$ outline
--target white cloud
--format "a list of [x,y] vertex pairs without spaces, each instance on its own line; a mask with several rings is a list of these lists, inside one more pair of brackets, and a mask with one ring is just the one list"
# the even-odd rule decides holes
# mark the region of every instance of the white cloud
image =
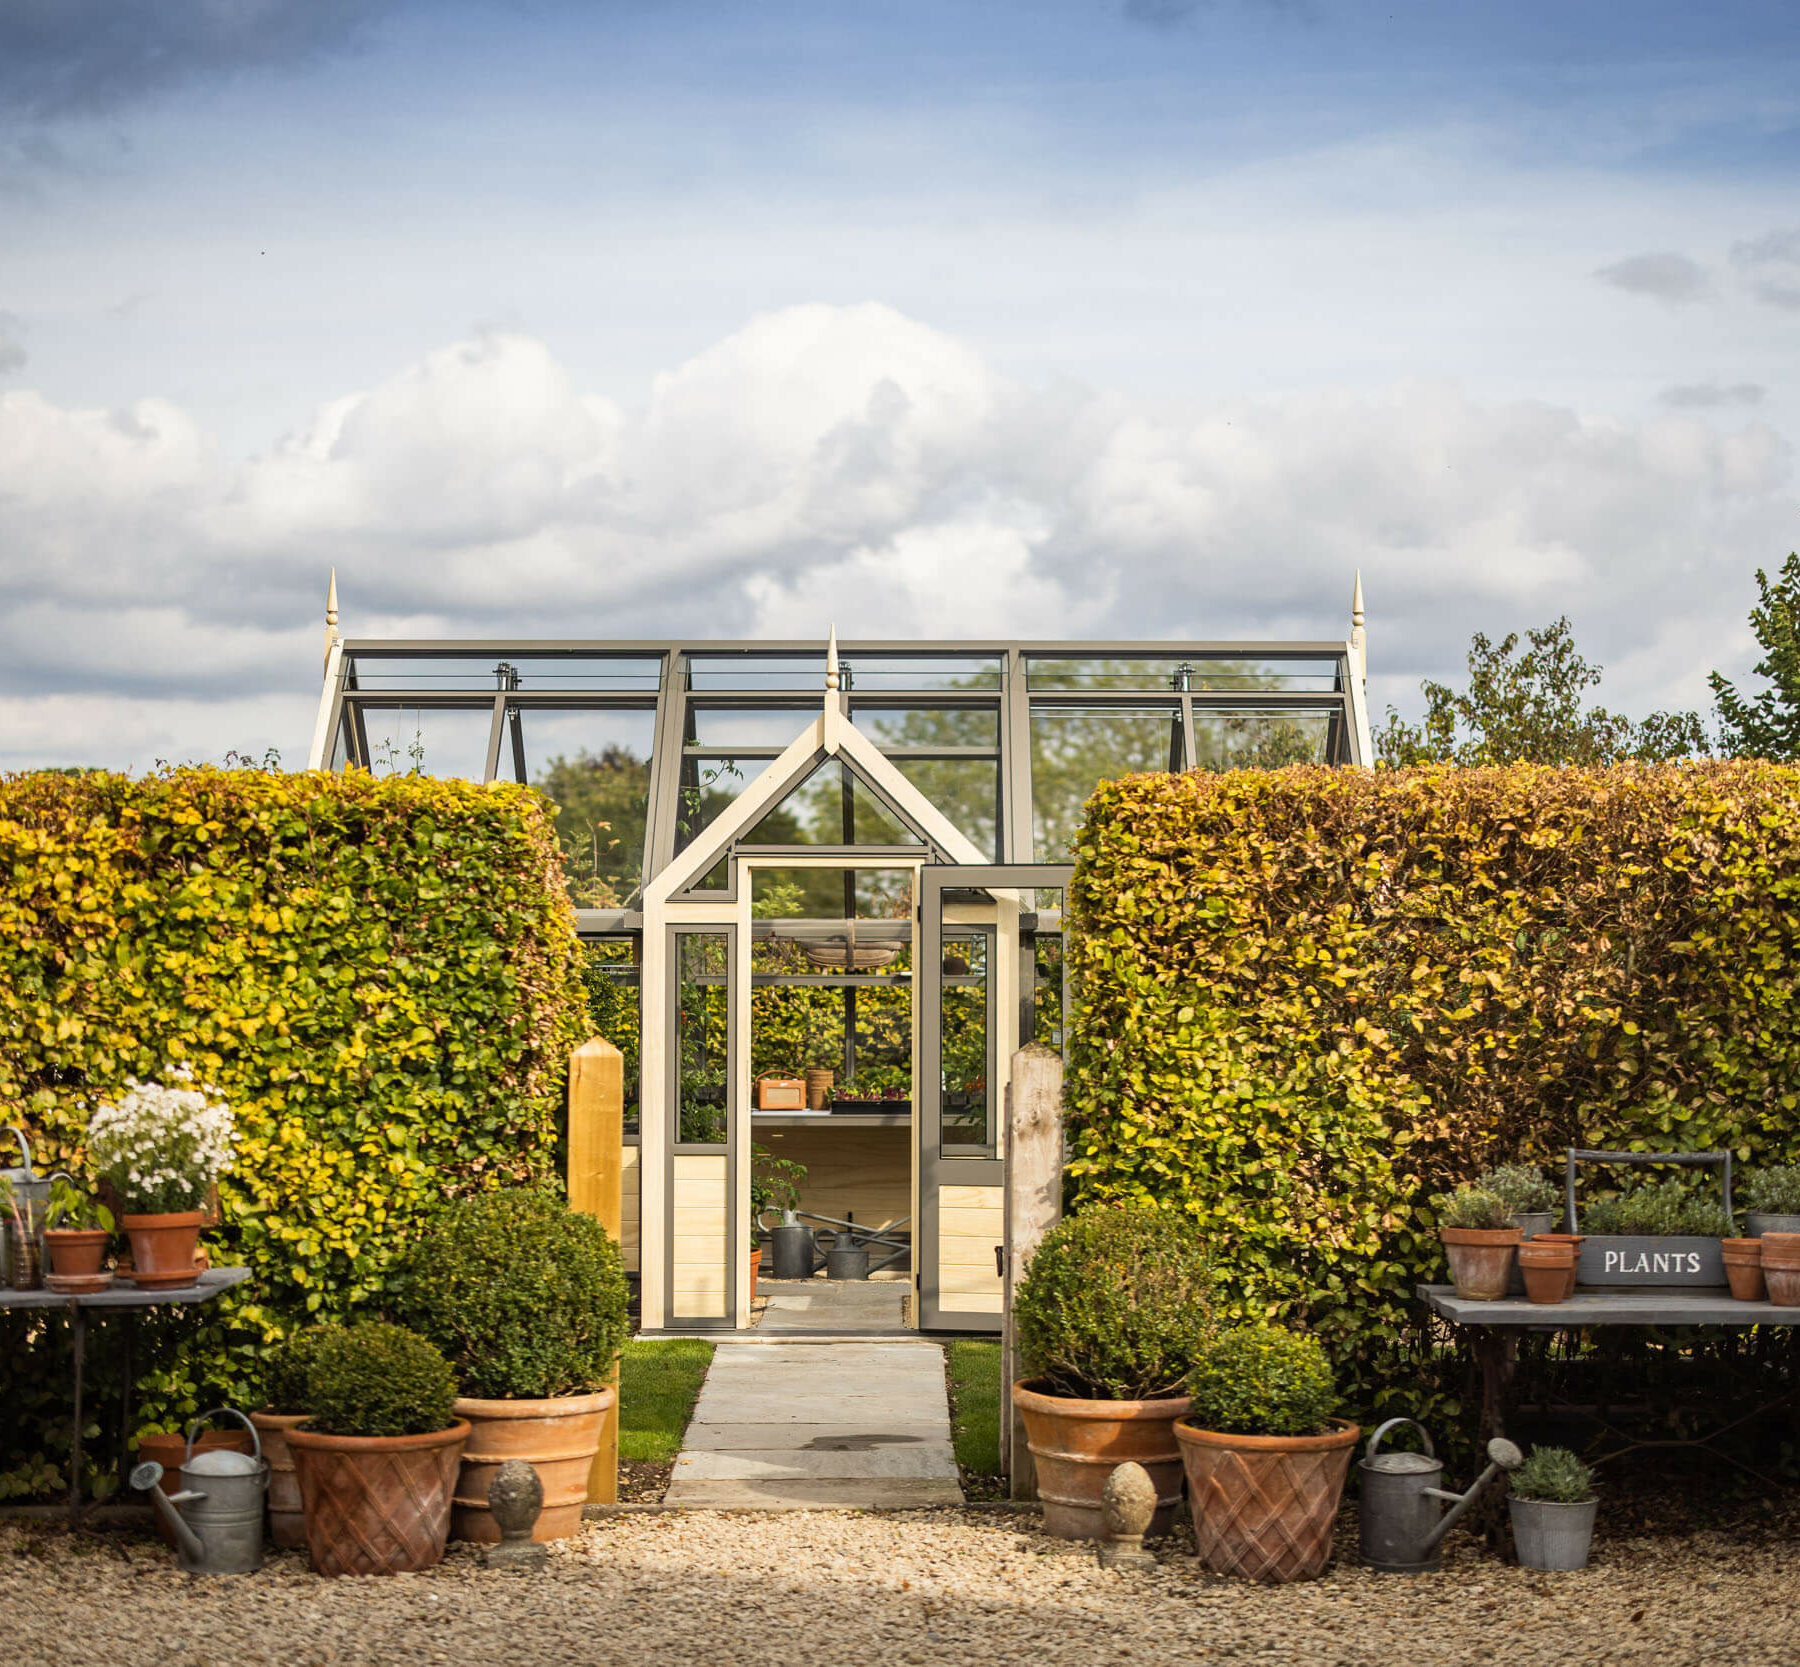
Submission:
[[750,636],[777,634],[913,635],[1342,637],[1352,570],[1365,573],[1378,703],[1458,668],[1470,631],[1500,633],[1569,613],[1588,656],[1613,665],[1603,697],[1625,708],[1703,701],[1706,669],[1740,670],[1752,568],[1778,562],[1791,541],[1791,450],[1766,422],[1725,430],[1683,409],[1635,423],[1539,402],[1479,402],[1448,383],[1404,382],[1378,395],[1333,391],[1152,409],[1074,386],[1022,387],[962,343],[882,305],[799,307],[764,315],[657,379],[642,410],[581,388],[541,341],[493,332],[439,349],[376,387],[329,401],[292,438],[244,466],[222,467],[212,438],[178,408],[144,399],[124,415],[61,408],[30,392],[0,396],[0,586],[6,762],[136,762],[270,744],[296,762],[310,735],[325,568],[338,567],[347,635]]

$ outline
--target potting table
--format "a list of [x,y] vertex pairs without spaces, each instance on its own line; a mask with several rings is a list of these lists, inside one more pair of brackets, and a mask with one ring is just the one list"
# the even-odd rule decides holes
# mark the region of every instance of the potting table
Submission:
[[[1519,1332],[1526,1330],[1553,1332],[1607,1326],[1744,1328],[1800,1325],[1800,1307],[1736,1300],[1723,1290],[1700,1287],[1617,1290],[1582,1290],[1559,1304],[1536,1304],[1519,1297],[1487,1302],[1461,1299],[1449,1285],[1420,1285],[1416,1292],[1435,1314],[1455,1325],[1466,1327],[1482,1375],[1481,1442],[1505,1433],[1506,1398],[1516,1367]],[[1700,1446],[1734,1463],[1741,1462],[1711,1445],[1715,1438],[1793,1397],[1792,1389],[1709,1436],[1688,1440],[1629,1441],[1629,1447],[1666,1446]]]
[[[117,1284],[104,1291],[79,1295],[43,1290],[0,1289],[0,1309],[65,1309],[70,1317],[73,1361],[73,1428],[70,1466],[69,1507],[71,1526],[79,1523],[87,1314],[89,1310],[139,1310],[155,1306],[204,1304],[224,1291],[248,1279],[250,1271],[246,1266],[210,1269],[189,1286],[160,1290],[142,1290],[130,1285]],[[128,1439],[133,1375],[131,1335],[128,1330],[123,1421]]]

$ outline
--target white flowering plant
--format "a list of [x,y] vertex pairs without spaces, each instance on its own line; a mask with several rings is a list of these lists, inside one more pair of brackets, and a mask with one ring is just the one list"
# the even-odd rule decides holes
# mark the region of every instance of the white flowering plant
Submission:
[[87,1126],[89,1158],[98,1175],[111,1185],[125,1214],[177,1213],[204,1207],[208,1189],[230,1166],[234,1132],[233,1114],[218,1092],[196,1083],[186,1067],[173,1071],[171,1084],[131,1081],[117,1101],[101,1104]]

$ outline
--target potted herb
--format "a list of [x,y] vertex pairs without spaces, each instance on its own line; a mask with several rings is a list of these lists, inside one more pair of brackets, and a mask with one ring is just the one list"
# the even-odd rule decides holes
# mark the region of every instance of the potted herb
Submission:
[[1339,1398],[1326,1352],[1316,1337],[1275,1326],[1252,1325],[1225,1332],[1207,1345],[1186,1381],[1192,1410],[1174,1426],[1186,1474],[1199,1558],[1209,1571],[1275,1583],[1318,1576],[1330,1559],[1333,1526],[1359,1426],[1333,1415]]
[[1114,1466],[1131,1459],[1144,1467],[1156,1487],[1158,1502],[1150,1534],[1167,1534],[1181,1495],[1181,1461],[1172,1426],[1190,1407],[1182,1385],[1209,1324],[1213,1282],[1202,1229],[1190,1218],[1142,1202],[1093,1206],[1061,1222],[1043,1238],[1014,1294],[1012,1316],[1018,1353],[1027,1376],[1011,1386],[1012,1402],[1021,1410],[1036,1468],[1046,1532],[1069,1540],[1101,1537],[1101,1491]]
[[1496,1166],[1471,1183],[1475,1190],[1495,1194],[1507,1205],[1513,1224],[1519,1226],[1523,1240],[1528,1240],[1540,1233],[1548,1233],[1554,1224],[1557,1190],[1536,1167],[1521,1163]]
[[1592,1470],[1571,1451],[1560,1447],[1534,1447],[1527,1459],[1510,1473],[1508,1504],[1519,1565],[1535,1570],[1556,1571],[1582,1569],[1588,1561],[1597,1505]]
[[1800,1233],[1800,1166],[1766,1166],[1746,1171],[1741,1186],[1741,1193],[1746,1209],[1746,1231],[1751,1238],[1759,1238],[1767,1233]]
[[486,1507],[488,1486],[504,1461],[520,1456],[534,1463],[545,1495],[534,1538],[547,1541],[577,1533],[606,1419],[617,1404],[611,1381],[627,1329],[627,1287],[619,1251],[600,1224],[546,1189],[506,1189],[455,1202],[438,1214],[402,1256],[396,1270],[396,1316],[442,1349],[458,1375],[462,1392],[453,1410],[472,1425],[457,1486],[453,1534],[460,1539],[497,1543],[502,1533]]
[[1582,1276],[1588,1283],[1604,1285],[1725,1285],[1728,1281],[1720,1242],[1731,1234],[1731,1223],[1720,1201],[1674,1175],[1659,1182],[1644,1178],[1629,1182],[1615,1194],[1597,1199],[1583,1211],[1581,1226],[1588,1238],[1582,1249]]
[[49,1267],[47,1282],[52,1289],[67,1292],[91,1292],[104,1289],[112,1283],[112,1275],[101,1268],[115,1224],[111,1210],[80,1188],[68,1176],[57,1176],[52,1180],[46,1212],[43,1239]]
[[327,1328],[311,1345],[303,1392],[309,1415],[287,1433],[299,1482],[311,1568],[321,1575],[410,1573],[441,1562],[449,1532],[452,1495],[469,1424],[454,1415],[456,1383],[450,1364],[429,1342],[402,1327],[367,1321],[344,1328]]
[[1512,1210],[1501,1196],[1466,1185],[1432,1199],[1440,1221],[1439,1235],[1445,1249],[1456,1296],[1466,1300],[1499,1300],[1505,1296],[1521,1231],[1512,1221]]
[[307,1378],[316,1344],[329,1333],[326,1328],[314,1327],[296,1332],[275,1346],[264,1363],[264,1409],[250,1413],[270,1473],[267,1498],[271,1537],[276,1547],[295,1550],[306,1545],[302,1502],[288,1435],[307,1415]]
[[756,1296],[761,1254],[761,1218],[771,1208],[780,1209],[786,1217],[799,1207],[800,1190],[807,1177],[807,1167],[796,1160],[775,1157],[767,1148],[753,1145],[750,1190],[750,1288],[752,1300]]
[[135,1284],[156,1290],[195,1282],[198,1240],[209,1190],[230,1163],[234,1124],[230,1109],[210,1091],[193,1084],[192,1073],[183,1067],[174,1073],[174,1086],[132,1081],[117,1102],[101,1104],[88,1124],[89,1157],[118,1204],[118,1223],[130,1240]]

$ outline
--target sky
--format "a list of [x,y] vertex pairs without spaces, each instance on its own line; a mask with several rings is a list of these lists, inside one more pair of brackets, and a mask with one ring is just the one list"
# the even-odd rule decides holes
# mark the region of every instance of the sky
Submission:
[[1456,679],[1474,631],[1500,636],[1567,615],[1613,709],[1711,708],[1706,673],[1749,674],[1755,577],[1800,544],[1793,451],[1800,413],[1800,26],[1791,2],[1478,4],[1430,0],[964,0],[964,4],[710,0],[0,0],[0,769],[279,754],[303,764],[317,702],[325,583],[336,567],[346,636],[944,636],[1342,639],[1357,570],[1367,597],[1372,707],[1418,711],[1420,678]]

